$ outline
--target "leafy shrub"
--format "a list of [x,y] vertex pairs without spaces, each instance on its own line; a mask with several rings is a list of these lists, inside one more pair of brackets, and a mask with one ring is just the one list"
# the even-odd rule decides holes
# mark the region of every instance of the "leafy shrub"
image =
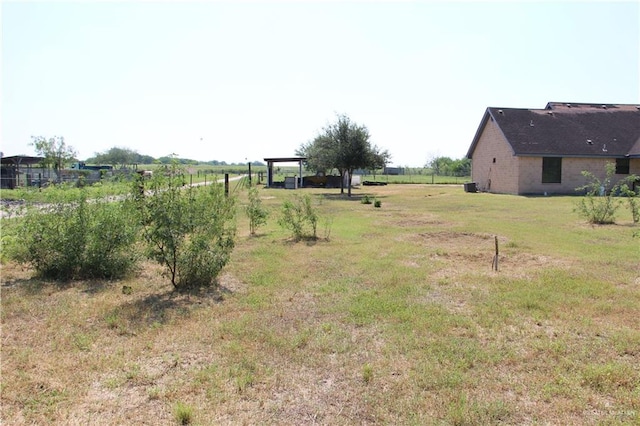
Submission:
[[288,200],[284,201],[281,210],[281,215],[278,222],[282,227],[290,230],[294,239],[299,240],[304,238],[317,239],[317,225],[319,217],[316,209],[312,204],[311,197],[307,194],[301,196],[296,194],[293,200]]
[[[153,178],[148,181],[147,195],[137,192],[136,200],[140,212],[144,238],[147,243],[147,255],[166,267],[172,283],[176,289],[194,288],[214,285],[216,277],[229,260],[235,241],[235,198],[225,196],[224,187],[218,183],[205,187],[195,187],[183,188],[183,179],[178,166],[174,164],[165,170],[154,173]],[[140,185],[141,181],[135,184]]]
[[364,195],[362,199],[361,198],[361,203],[364,204],[372,204],[372,202],[369,196],[368,195]]
[[615,222],[615,214],[623,201],[616,196],[625,195],[629,198],[633,216],[635,222],[638,215],[638,210],[634,192],[629,189],[628,183],[637,178],[632,175],[614,184],[613,179],[615,172],[615,164],[609,161],[605,166],[605,178],[601,180],[589,171],[582,171],[582,175],[587,179],[587,183],[580,187],[576,188],[576,191],[584,191],[585,195],[577,204],[575,210],[590,223],[597,224],[610,224]]
[[374,207],[376,208],[380,208],[382,203],[381,202],[380,200],[375,200],[374,203]]
[[245,211],[249,219],[250,234],[254,236],[258,227],[265,224],[268,216],[268,211],[262,206],[262,202],[259,195],[259,191],[257,187],[250,187],[248,194],[249,204],[245,207]]
[[629,185],[633,180],[637,180],[635,176],[630,176],[620,187],[620,191],[621,195],[625,196],[628,202],[628,206],[632,214],[632,218],[634,223],[640,222],[640,203],[639,199],[638,192],[634,191]]
[[42,277],[60,280],[95,278],[115,279],[124,276],[134,268],[137,262],[137,258],[134,246],[136,240],[137,228],[131,212],[125,203],[117,202],[109,203],[100,199],[87,202],[86,193],[81,193],[80,199],[75,203],[56,203],[45,209],[33,208],[29,209],[18,230],[23,239],[23,247],[15,252],[15,257],[18,261],[32,264],[37,273]]

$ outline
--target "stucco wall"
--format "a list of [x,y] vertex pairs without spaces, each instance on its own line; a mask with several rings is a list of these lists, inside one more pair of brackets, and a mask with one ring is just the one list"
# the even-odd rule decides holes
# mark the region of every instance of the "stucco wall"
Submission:
[[473,153],[472,162],[472,181],[476,183],[479,191],[488,191],[496,193],[518,193],[518,162],[516,157],[514,157],[510,146],[495,123],[489,118],[479,138]]
[[[519,194],[561,194],[568,194],[572,195],[576,194],[575,188],[585,185],[587,182],[586,178],[582,175],[582,170],[588,170],[600,179],[605,178],[605,164],[608,162],[616,162],[612,159],[576,158],[562,158],[562,166],[561,183],[542,183],[542,157],[518,157],[519,169],[521,172],[519,179]],[[630,174],[640,174],[640,159],[632,159],[630,162]],[[614,175],[614,182],[625,178],[630,175]]]

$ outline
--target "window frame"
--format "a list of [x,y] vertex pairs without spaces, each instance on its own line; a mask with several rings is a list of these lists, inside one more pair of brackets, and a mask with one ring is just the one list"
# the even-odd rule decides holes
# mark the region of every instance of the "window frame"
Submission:
[[630,160],[629,156],[624,158],[616,158],[615,170],[615,174],[626,175],[630,174]]
[[542,157],[542,173],[541,180],[543,184],[558,183],[562,183],[562,157]]

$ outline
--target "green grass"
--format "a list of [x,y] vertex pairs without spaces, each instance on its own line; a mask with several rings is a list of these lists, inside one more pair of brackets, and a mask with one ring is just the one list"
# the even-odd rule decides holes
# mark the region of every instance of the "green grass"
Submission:
[[[155,422],[164,424],[187,423],[344,424],[637,424],[640,420],[640,333],[638,329],[640,239],[631,236],[638,229],[621,209],[617,225],[591,226],[573,212],[574,197],[526,197],[464,193],[460,186],[392,185],[356,189],[351,200],[332,190],[303,190],[315,197],[321,216],[331,217],[331,238],[293,242],[276,221],[280,205],[298,191],[260,189],[264,204],[273,214],[253,238],[242,209],[247,193],[240,193],[237,246],[220,279],[220,293],[176,294],[155,265],[147,265],[138,277],[112,283],[80,282],[61,285],[31,279],[30,269],[8,263],[2,266],[2,420],[23,419],[24,423],[90,423],[95,417],[112,424]],[[496,235],[500,246],[499,272],[491,270]],[[364,195],[383,201],[380,210],[359,202]],[[132,287],[132,294],[122,294],[123,285]]]

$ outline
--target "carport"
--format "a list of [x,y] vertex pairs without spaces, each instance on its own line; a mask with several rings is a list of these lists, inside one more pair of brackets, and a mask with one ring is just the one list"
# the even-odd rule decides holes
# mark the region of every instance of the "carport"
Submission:
[[303,180],[302,175],[302,163],[308,158],[304,157],[284,157],[280,158],[264,158],[264,160],[267,164],[267,187],[273,187],[273,163],[293,162],[297,162],[299,166],[298,183],[297,187],[302,187]]
[[[20,186],[21,182],[26,186],[31,186],[30,178],[33,178],[32,166],[41,163],[44,159],[43,157],[27,156],[17,155],[19,156],[11,156],[0,158],[1,168],[0,188],[5,189],[13,189],[16,187]],[[26,166],[26,175],[24,169]]]

